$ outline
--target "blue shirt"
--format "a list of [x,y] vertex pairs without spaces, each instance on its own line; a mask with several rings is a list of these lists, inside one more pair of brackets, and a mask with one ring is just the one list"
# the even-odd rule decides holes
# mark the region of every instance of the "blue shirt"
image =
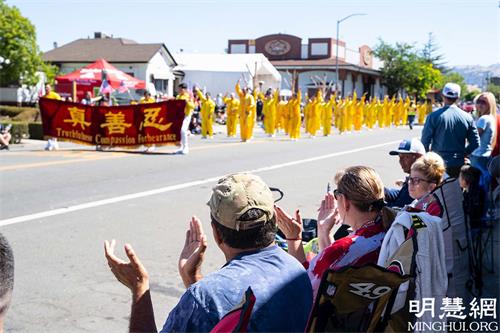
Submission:
[[[459,108],[453,104],[444,107],[433,112],[426,118],[421,141],[427,151],[431,150],[439,154],[443,159],[447,167],[460,166],[464,164],[464,159],[465,155],[470,153],[479,146],[479,136],[472,116]],[[468,144],[466,147],[466,140]]]
[[298,261],[276,246],[272,246],[261,250],[242,253],[234,258],[219,270],[206,276],[201,280],[191,286],[184,294],[177,305],[170,313],[161,332],[209,332],[220,320],[227,313],[240,303],[247,288],[251,286],[255,296],[256,300],[248,327],[248,331],[274,332],[304,332],[312,304],[312,289],[310,281],[304,268]]
[[496,120],[493,116],[489,115],[482,115],[478,120],[476,124],[476,128],[484,130],[480,136],[480,143],[479,147],[475,149],[472,153],[473,156],[490,157],[492,150],[493,137],[495,130],[495,124],[496,126],[495,120]]
[[405,181],[400,189],[388,188],[384,188],[385,201],[387,202],[387,207],[392,207],[403,208],[404,206],[412,203],[414,199],[409,195],[408,184],[408,178],[406,178]]

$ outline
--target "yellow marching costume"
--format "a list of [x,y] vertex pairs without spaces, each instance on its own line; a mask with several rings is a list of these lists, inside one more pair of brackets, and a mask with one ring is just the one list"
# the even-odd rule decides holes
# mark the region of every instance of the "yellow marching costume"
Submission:
[[336,95],[331,95],[329,100],[327,104],[326,102],[323,107],[323,111],[322,113],[321,120],[323,128],[323,135],[328,137],[331,133],[331,129],[333,116],[333,108],[335,107],[336,103]]
[[407,124],[408,122],[408,116],[410,109],[411,105],[411,101],[409,97],[410,96],[406,96],[404,104],[404,106],[402,118],[403,125]]
[[251,138],[253,134],[253,126],[255,121],[256,111],[256,105],[254,97],[248,92],[246,88],[242,90],[238,81],[236,85],[235,89],[240,99],[239,115],[240,117],[240,133],[241,139],[245,142]]
[[287,106],[288,102],[282,98],[277,105],[277,120],[275,125],[276,127],[276,131],[282,129],[288,134],[286,131],[287,121],[287,116],[286,112],[288,107]]
[[308,133],[313,137],[315,137],[317,133],[321,126],[321,116],[324,103],[321,90],[318,90],[316,95],[313,99],[309,106],[309,112],[307,120]]
[[312,100],[308,98],[310,97],[306,93],[305,98],[305,104],[303,112],[304,112],[304,122],[305,132],[308,134],[310,134],[310,123],[309,121],[311,117]]
[[175,153],[187,154],[189,153],[188,136],[188,131],[191,118],[195,105],[193,99],[186,89],[184,84],[180,84],[183,85],[180,92],[175,99],[180,100],[185,100],[186,104],[184,110],[185,117],[184,118],[181,129],[181,148]]
[[213,121],[215,109],[215,102],[211,98],[209,94],[205,96],[203,94],[198,88],[196,92],[202,103],[201,109],[200,114],[201,112],[202,127],[201,125],[202,134],[203,139],[207,137],[213,138]]
[[236,135],[236,127],[238,120],[238,113],[240,102],[239,100],[235,98],[234,94],[232,93],[230,97],[225,97],[223,100],[226,105],[226,110],[227,118],[226,122],[227,134],[228,137],[235,137]]
[[271,136],[275,136],[276,126],[277,110],[277,106],[279,102],[279,91],[275,90],[274,94],[271,95],[270,91],[264,96],[261,92],[259,96],[263,102],[263,110],[262,110],[264,117],[264,127],[265,133]]
[[301,119],[301,91],[299,90],[297,94],[290,100],[288,104],[289,118],[288,122],[289,126],[289,135],[292,140],[296,140],[300,137]]
[[353,102],[354,103],[353,122],[354,130],[356,131],[360,131],[362,127],[364,118],[365,97],[367,95],[363,95],[360,101],[358,103],[355,99]]

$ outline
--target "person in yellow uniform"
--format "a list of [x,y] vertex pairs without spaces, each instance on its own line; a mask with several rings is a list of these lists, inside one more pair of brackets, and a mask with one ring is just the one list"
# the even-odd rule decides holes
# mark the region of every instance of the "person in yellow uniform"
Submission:
[[226,109],[227,119],[226,123],[227,131],[227,137],[236,137],[236,127],[238,120],[238,112],[240,104],[239,99],[236,99],[234,93],[230,93],[230,97],[224,97],[223,100],[226,105]]
[[338,123],[336,125],[339,131],[339,135],[345,132],[346,127],[345,123],[346,119],[346,111],[348,100],[347,98],[343,98],[338,104],[337,102],[338,113],[337,111],[338,118],[336,123]]
[[412,103],[410,97],[407,95],[405,99],[403,111],[402,120],[403,124],[407,124],[408,120],[409,111]]
[[271,137],[275,136],[276,123],[277,105],[279,101],[279,91],[277,90],[273,93],[271,89],[268,89],[265,95],[259,92],[259,96],[263,103],[263,110],[262,112],[264,116],[264,130],[267,135]]
[[291,109],[292,105],[291,104],[291,100],[289,100],[286,104],[283,110],[284,122],[285,126],[284,130],[287,136],[289,134],[291,130],[291,121],[290,123],[291,115]]
[[381,128],[385,127],[385,111],[386,105],[388,102],[388,96],[386,95],[381,103],[380,101],[379,101],[377,109],[377,119],[379,128]]
[[366,124],[369,129],[373,129],[374,126],[376,122],[377,112],[377,107],[378,101],[376,97],[375,98],[371,98],[370,102],[367,107],[367,119]]
[[389,127],[391,126],[393,122],[393,118],[395,101],[395,97],[393,96],[390,101],[389,100],[385,110],[386,114],[385,115],[385,127]]
[[334,127],[337,129],[339,129],[340,121],[340,108],[342,107],[343,101],[341,98],[337,97],[337,99],[335,102],[333,112],[333,117]]
[[305,95],[305,103],[303,111],[304,115],[304,124],[305,132],[306,134],[310,134],[310,121],[309,121],[311,117],[311,109],[312,101],[309,97],[307,93]]
[[201,115],[202,125],[201,123],[202,138],[206,139],[208,135],[208,137],[213,139],[213,122],[215,110],[215,103],[208,92],[204,95],[198,88],[195,88],[197,95],[202,103],[201,108],[201,112],[200,110]]
[[356,131],[360,131],[362,127],[363,121],[363,114],[365,103],[365,95],[364,93],[360,101],[354,102],[354,108],[353,106],[354,111],[353,116],[353,122],[354,130]]
[[188,92],[186,83],[182,83],[178,85],[180,90],[176,98],[178,100],[185,100],[186,104],[184,110],[184,118],[181,129],[181,145],[180,149],[176,151],[176,153],[185,155],[189,153],[189,149],[188,136],[189,125],[191,121],[192,114],[195,106],[194,100],[190,93]]
[[156,102],[154,98],[152,98],[151,93],[149,91],[145,91],[143,97],[142,96],[139,102],[139,104],[155,103]]
[[301,112],[301,92],[300,90],[296,93],[294,93],[292,98],[288,104],[289,118],[288,122],[289,126],[289,135],[292,141],[295,141],[300,138],[300,131],[302,119]]
[[256,115],[256,105],[255,100],[252,94],[250,94],[247,88],[240,88],[240,79],[235,86],[236,92],[240,98],[240,132],[241,140],[244,142],[248,141],[253,133],[253,128],[248,127],[253,126],[254,122],[254,118]]
[[403,100],[400,94],[399,96],[393,107],[393,125],[397,127],[401,124],[402,112],[403,104]]
[[[43,97],[45,98],[58,100],[62,100],[60,95],[54,91],[53,90],[50,84],[46,84],[45,87],[45,94]],[[45,147],[45,150],[49,150],[50,151],[59,149],[57,138],[49,138]]]
[[357,99],[357,93],[355,90],[352,96],[352,97],[347,104],[346,113],[346,121],[345,123],[346,131],[350,133],[353,129],[354,115],[356,106],[358,102]]
[[336,97],[333,93],[328,101],[329,102],[324,104],[321,120],[322,120],[323,134],[324,136],[328,136],[331,134],[331,130],[333,115],[333,108],[335,107],[336,101]]
[[352,130],[352,121],[353,111],[352,111],[354,103],[356,103],[356,102],[353,97],[348,96],[346,99],[345,104],[345,109],[343,115],[342,113],[343,118],[344,132],[350,133]]
[[318,131],[320,130],[321,126],[321,117],[325,103],[323,97],[322,90],[318,89],[316,94],[315,101],[313,108],[312,131],[313,132],[312,137],[315,137]]
[[286,126],[285,121],[285,114],[288,102],[289,101],[286,101],[284,96],[281,96],[279,103],[277,105],[277,120],[275,126],[276,131],[278,131],[282,129],[285,131]]
[[411,131],[413,129],[413,125],[417,112],[417,106],[414,99],[414,101],[411,104],[407,113],[407,116],[408,124]]

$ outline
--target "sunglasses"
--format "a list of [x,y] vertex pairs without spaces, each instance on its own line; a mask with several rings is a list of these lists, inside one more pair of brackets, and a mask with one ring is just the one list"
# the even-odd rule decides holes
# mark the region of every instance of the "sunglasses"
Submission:
[[428,181],[428,180],[417,177],[408,177],[408,180],[409,184],[415,185],[419,185],[420,182],[432,183],[434,182]]
[[339,200],[340,195],[342,195],[344,194],[337,189],[336,188],[333,192],[333,194],[336,200]]
[[477,105],[483,104],[481,105],[487,105],[487,102],[485,100],[479,99],[475,102]]

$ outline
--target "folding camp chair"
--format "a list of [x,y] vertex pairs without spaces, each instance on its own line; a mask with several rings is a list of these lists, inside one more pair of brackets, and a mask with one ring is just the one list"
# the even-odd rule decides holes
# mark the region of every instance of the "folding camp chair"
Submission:
[[[371,264],[360,267],[346,267],[339,270],[327,270],[323,275],[305,332],[363,332],[367,330],[372,319],[371,313],[375,306],[384,308],[391,297],[382,297],[388,295],[394,297],[400,285],[410,278],[379,266]],[[386,301],[382,304],[377,304],[382,298]]]

